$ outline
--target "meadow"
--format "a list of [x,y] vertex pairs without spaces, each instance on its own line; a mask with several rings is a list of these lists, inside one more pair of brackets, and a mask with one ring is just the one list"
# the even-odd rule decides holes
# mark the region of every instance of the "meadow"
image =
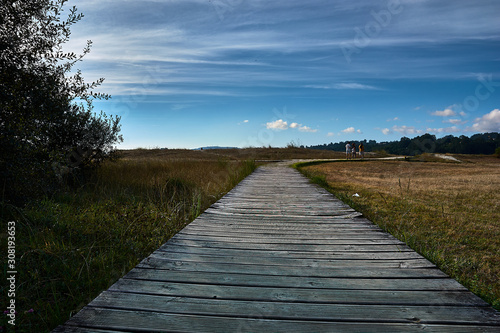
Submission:
[[[16,222],[16,258],[18,269],[16,297],[16,332],[47,332],[65,321],[184,227],[254,170],[259,164],[279,160],[344,158],[343,152],[290,148],[258,148],[196,151],[188,150],[140,149],[119,152],[118,159],[105,163],[84,181],[76,180],[65,191],[33,201],[21,208],[2,203],[0,212],[2,220]],[[299,168],[306,174],[385,229],[406,242],[477,294],[499,309],[500,243],[499,188],[500,160],[492,157],[457,156],[463,163],[455,163],[425,156],[409,161],[347,161],[317,164]],[[0,321],[0,332],[12,332],[5,313]],[[6,235],[2,229],[1,242],[5,243]],[[6,308],[6,299],[2,298],[0,306]]]
[[[286,149],[272,148],[260,148],[193,151],[189,150],[147,149],[119,151],[116,161],[108,161],[84,179],[73,180],[66,190],[31,202],[22,208],[2,203],[0,207],[0,215],[3,222],[14,221],[16,228],[16,264],[18,269],[16,292],[16,332],[47,332],[65,321],[184,227],[254,170],[258,161],[304,158],[337,158],[339,153],[302,149],[291,147]],[[0,332],[11,332],[13,327],[7,324],[8,318],[4,312],[0,317]],[[6,227],[0,234],[2,248],[7,239]],[[0,307],[7,309],[7,297],[1,297]],[[2,296],[8,292],[2,287]]]
[[406,243],[438,266],[442,270],[488,302],[500,311],[500,217],[500,159],[490,156],[454,155],[461,163],[436,158],[431,155],[425,155],[405,161],[363,161],[359,160],[338,162],[299,164],[298,169],[342,200],[387,231]]
[[[18,275],[16,302],[17,317],[16,332],[45,332],[62,323],[127,272],[191,221],[212,203],[221,197],[256,167],[253,161],[233,161],[222,159],[212,161],[178,160],[147,158],[131,158],[105,163],[82,187],[33,202],[22,209],[3,205],[2,216],[10,221],[16,221],[16,244]],[[7,323],[7,318],[4,313],[0,325],[7,329],[11,328]],[[2,308],[8,308],[2,299]]]

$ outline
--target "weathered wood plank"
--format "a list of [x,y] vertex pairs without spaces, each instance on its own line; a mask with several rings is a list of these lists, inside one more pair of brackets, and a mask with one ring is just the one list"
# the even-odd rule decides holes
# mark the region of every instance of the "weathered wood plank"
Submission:
[[[381,332],[385,333],[396,332],[491,332],[498,332],[498,326],[484,326],[425,324],[420,323],[416,320],[412,323],[405,324],[377,322],[362,322],[352,323],[329,321],[314,321],[284,320],[280,318],[272,319],[254,318],[250,317],[240,318],[216,316],[186,315],[144,311],[132,311],[109,309],[87,307],[74,316],[73,325],[79,325],[87,328],[102,328],[129,331],[129,327],[139,327],[140,331],[155,332],[266,332],[327,332],[331,333],[340,332]],[[56,332],[64,332],[63,329]]]
[[152,295],[161,295],[177,297],[188,297],[210,299],[243,300],[260,302],[261,301],[271,301],[332,304],[371,304],[427,306],[431,305],[438,306],[475,306],[482,307],[488,304],[468,291],[422,291],[418,290],[406,291],[394,290],[390,291],[384,290],[358,289],[324,289],[319,293],[317,289],[307,288],[252,287],[240,286],[231,286],[216,284],[199,284],[121,279],[107,290]]
[[[252,230],[270,232],[277,231],[281,232],[300,231],[305,234],[309,231],[316,232],[320,232],[332,234],[337,234],[345,232],[361,232],[365,231],[370,232],[381,232],[381,230],[377,227],[366,225],[345,225],[335,226],[333,230],[332,225],[310,224],[311,225],[303,224],[284,224],[280,228],[279,224],[274,223],[270,223],[258,225],[254,222],[250,223],[239,223],[233,220],[233,221],[222,224],[214,224],[205,227],[215,230],[218,230],[222,228],[229,230],[236,231],[249,232]],[[192,228],[199,228],[199,224],[195,224]]]
[[239,286],[258,287],[262,286],[267,287],[325,289],[353,289],[396,290],[408,291],[415,290],[427,291],[436,290],[465,291],[467,289],[453,279],[445,277],[437,278],[400,278],[396,279],[392,278],[358,278],[316,277],[288,276],[276,275],[233,273],[202,272],[180,271],[170,271],[166,272],[162,270],[148,269],[139,268],[137,267],[124,276],[129,279],[201,284],[213,284]]
[[288,237],[289,238],[267,237],[253,237],[253,238],[233,236],[205,236],[185,235],[179,234],[172,238],[172,242],[179,241],[219,242],[238,243],[243,243],[251,245],[254,244],[290,244],[313,245],[403,245],[406,244],[396,239],[387,238],[377,239],[372,238],[352,239],[311,238],[301,238],[297,239]]
[[278,275],[312,277],[331,277],[354,278],[439,278],[448,277],[443,272],[436,268],[409,268],[363,267],[361,266],[333,268],[315,267],[286,266],[270,265],[258,265],[231,263],[212,263],[164,260],[153,257],[148,257],[136,266],[143,268],[173,271],[209,272],[228,273]]
[[156,251],[150,255],[150,258],[154,258],[173,261],[177,265],[181,262],[214,263],[254,265],[264,265],[292,267],[300,267],[303,269],[314,267],[329,268],[345,268],[364,267],[369,268],[373,267],[378,268],[436,268],[436,266],[427,260],[422,258],[417,259],[399,260],[373,260],[369,259],[347,260],[323,259],[304,259],[282,258],[278,261],[277,258],[245,256],[222,256],[193,254],[193,255],[171,253],[163,251]]
[[273,318],[280,318],[288,320],[305,320],[351,322],[380,321],[395,323],[412,323],[417,321],[424,324],[448,323],[446,324],[462,325],[480,322],[484,324],[498,324],[499,314],[490,308],[481,308],[458,306],[403,306],[331,304],[309,304],[297,303],[240,301],[216,299],[204,299],[124,293],[106,291],[100,297],[89,304],[90,307],[119,309],[137,311],[157,311],[167,313],[190,314],[218,316]]
[[305,259],[315,259],[360,260],[364,259],[379,260],[383,259],[390,260],[398,260],[422,258],[422,256],[413,251],[384,251],[380,250],[376,251],[360,251],[356,252],[342,251],[326,251],[320,252],[280,250],[256,249],[238,249],[216,248],[210,248],[172,244],[166,243],[158,250],[163,252],[176,253],[197,254],[233,256],[239,256],[270,257],[278,260],[282,258]]
[[234,224],[234,222],[223,225],[212,225],[203,227],[197,224],[192,226],[187,230],[180,233],[180,235],[211,235],[230,236],[235,235],[241,237],[250,237],[250,238],[262,236],[271,237],[276,232],[275,238],[282,238],[286,237],[300,239],[396,239],[392,236],[387,234],[380,229],[372,228],[344,226],[340,227],[335,227],[334,231],[331,227],[326,227],[314,225],[309,227],[298,225],[291,225],[281,228],[275,225],[260,225]]
[[129,333],[130,331],[129,332],[114,330],[105,330],[93,328],[88,328],[82,327],[72,326],[71,327],[69,323],[68,325],[63,325],[59,326],[51,332],[56,333],[62,333],[60,332],[69,333]]
[[268,250],[291,251],[304,251],[315,252],[332,251],[336,252],[347,251],[361,252],[378,251],[389,251],[393,252],[402,251],[412,251],[405,244],[372,244],[352,245],[346,244],[342,245],[330,244],[307,244],[303,243],[293,244],[254,243],[235,242],[215,241],[196,241],[177,239],[171,239],[168,243],[181,246],[190,246],[210,248],[246,249],[261,249]]
[[354,227],[371,227],[374,229],[381,229],[362,216],[353,213],[345,215],[331,216],[314,216],[288,215],[284,211],[281,215],[273,215],[269,214],[265,215],[251,214],[253,215],[230,213],[232,214],[216,213],[211,213],[203,214],[194,221],[194,225],[201,223],[201,225],[207,224],[223,226],[224,225],[242,223],[246,225],[262,226],[273,225],[277,226],[283,224],[284,226],[295,225],[299,227],[305,227],[309,226],[330,228],[333,232],[335,227],[339,228]]

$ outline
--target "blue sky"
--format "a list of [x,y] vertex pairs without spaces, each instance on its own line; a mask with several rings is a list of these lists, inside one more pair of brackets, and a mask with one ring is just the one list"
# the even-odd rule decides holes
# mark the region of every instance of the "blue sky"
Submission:
[[245,147],[284,146],[291,142],[308,145],[350,140],[374,139],[378,141],[398,140],[403,136],[413,137],[428,132],[439,137],[450,134],[457,136],[500,130],[500,2],[495,0],[459,1],[428,0],[340,1],[312,0],[307,1],[221,0],[82,0],[72,2],[86,17],[74,26],[66,49],[76,51],[82,49],[88,39],[93,41],[93,49],[78,66],[88,82],[104,76],[105,81],[98,91],[111,94],[113,99],[94,102],[96,110],[121,116],[124,141],[119,147],[124,149],[142,147],[193,148],[212,145]]

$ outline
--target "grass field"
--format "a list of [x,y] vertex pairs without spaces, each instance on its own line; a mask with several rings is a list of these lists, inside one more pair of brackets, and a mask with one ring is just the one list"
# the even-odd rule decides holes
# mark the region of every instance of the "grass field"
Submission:
[[[445,272],[500,310],[500,215],[500,159],[487,156],[456,156],[462,163],[448,161],[428,156],[423,156],[407,161],[366,161],[334,162],[298,167],[301,171],[307,175],[315,182],[325,187],[342,200],[361,212],[368,218],[406,243],[436,264]],[[353,196],[357,192],[359,197]]]
[[173,160],[177,159],[184,160],[196,160],[215,161],[223,159],[232,160],[249,160],[268,161],[298,159],[328,159],[341,158],[345,157],[345,153],[333,151],[306,149],[294,147],[286,148],[276,148],[271,147],[267,148],[224,149],[193,150],[181,149],[146,149],[124,150],[118,152],[121,157],[125,159],[149,158],[155,158]]
[[[121,159],[115,162],[106,162],[90,181],[76,190],[33,202],[23,209],[2,205],[2,219],[16,222],[16,259],[18,268],[16,302],[16,332],[47,332],[67,319],[136,265],[223,195],[254,169],[255,162],[222,159],[209,161],[154,159],[144,157],[133,159]],[[9,333],[14,326],[7,325],[7,314],[2,314],[0,326]],[[0,302],[3,309],[7,308],[6,297]],[[2,243],[7,239],[2,233]],[[2,289],[2,295],[8,294]]]
[[[47,332],[65,321],[191,221],[212,203],[221,197],[254,169],[257,161],[295,159],[332,159],[345,157],[343,152],[315,151],[291,147],[287,149],[271,148],[253,148],[241,150],[208,150],[200,151],[182,150],[140,149],[120,152],[118,160],[106,162],[89,180],[76,188],[34,201],[22,209],[1,203],[0,210],[2,220],[16,222],[16,261],[18,267],[16,303],[16,332]],[[317,165],[302,169],[323,185],[328,181],[331,191],[376,222],[406,241],[472,290],[498,307],[499,291],[499,208],[499,160],[485,157],[459,157],[464,163],[441,163],[430,157],[423,157],[412,162],[340,162]],[[0,321],[0,332],[12,332],[5,313]],[[3,229],[0,238],[3,246],[7,238]],[[7,299],[1,298],[0,306],[5,309]],[[352,193],[359,193],[361,197],[353,198]]]
[[[66,320],[174,235],[210,205],[221,197],[255,168],[255,161],[307,158],[340,158],[342,153],[292,148],[271,148],[225,149],[196,151],[188,150],[146,149],[119,151],[117,162],[108,161],[84,183],[76,188],[34,201],[22,208],[1,203],[0,216],[3,222],[12,221],[16,223],[16,263],[18,272],[16,294],[16,332],[47,332]],[[0,332],[12,332],[12,325],[7,325],[8,316],[0,313]],[[7,242],[7,228],[2,229],[0,235],[2,250]],[[7,309],[7,297],[1,297],[0,308]],[[1,294],[6,295],[6,290],[2,287]],[[7,270],[4,263],[4,277]]]

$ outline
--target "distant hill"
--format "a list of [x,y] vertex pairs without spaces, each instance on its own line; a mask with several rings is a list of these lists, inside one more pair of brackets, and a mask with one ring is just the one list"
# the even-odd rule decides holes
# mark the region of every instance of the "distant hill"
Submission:
[[213,146],[206,146],[208,147],[203,147],[192,149],[195,150],[202,150],[219,149],[240,149],[237,147],[229,147]]
[[370,140],[356,141],[352,140],[334,143],[309,146],[306,148],[315,149],[341,151],[345,151],[345,147],[348,142],[354,142],[357,147],[361,141],[365,147],[365,151],[379,151],[383,150],[390,154],[407,155],[412,156],[424,153],[444,153],[467,154],[494,154],[496,149],[500,146],[500,133],[496,132],[490,133],[476,134],[469,137],[463,135],[458,137],[450,135],[437,139],[435,135],[427,134],[413,138],[402,137],[399,141],[383,142],[378,142],[374,140]]

